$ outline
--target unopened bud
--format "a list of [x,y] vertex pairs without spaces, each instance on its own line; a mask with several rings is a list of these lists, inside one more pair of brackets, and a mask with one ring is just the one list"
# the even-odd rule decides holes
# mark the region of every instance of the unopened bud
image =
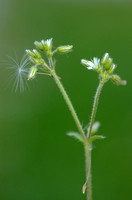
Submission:
[[34,54],[35,54],[38,59],[41,59],[41,56],[39,52],[35,49],[33,49]]
[[[81,64],[86,67],[89,67],[89,61],[84,59],[81,59]],[[94,64],[91,62],[90,60],[91,64]]]
[[35,65],[31,67],[29,72],[28,79],[29,80],[35,78],[35,77],[37,70],[37,66]]
[[73,46],[74,45],[69,45],[65,46],[62,46],[58,47],[56,51],[58,52],[56,53],[65,54],[63,53],[68,53],[72,50]]
[[41,42],[35,41],[34,43],[37,48],[42,51],[43,51],[43,46]]
[[32,57],[35,58],[36,58],[36,55],[34,54],[35,53],[29,50],[26,50],[27,54]]
[[31,60],[32,62],[36,64],[40,64],[40,61],[37,59],[32,57]]
[[52,38],[47,40],[42,40],[41,42],[44,50],[47,51],[51,50],[52,46]]
[[45,63],[43,59],[41,59],[40,62],[41,65],[44,66],[45,66]]
[[121,80],[121,79],[117,74],[116,76],[115,74],[111,76],[111,78],[112,82],[116,84],[117,85],[126,85],[127,84],[126,80]]
[[48,57],[51,58],[53,54],[52,53],[50,49],[47,53]]
[[104,66],[107,62],[109,58],[109,54],[107,53],[105,53],[104,57],[102,59],[101,64]]
[[116,67],[116,65],[114,64],[112,64],[108,72],[109,76],[110,75],[114,72],[114,70]]
[[111,66],[113,61],[112,60],[110,57],[107,61],[107,63],[105,65],[105,70],[109,70]]
[[109,77],[108,73],[105,71],[103,74],[103,82],[106,83],[104,82],[108,81]]

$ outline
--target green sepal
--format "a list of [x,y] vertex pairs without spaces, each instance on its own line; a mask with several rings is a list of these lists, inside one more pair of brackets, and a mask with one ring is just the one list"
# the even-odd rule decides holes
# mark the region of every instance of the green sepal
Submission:
[[71,136],[79,141],[83,143],[83,139],[81,135],[79,133],[75,132],[70,132],[66,134],[69,136]]
[[101,139],[105,139],[105,136],[99,135],[93,135],[95,136],[91,136],[89,139],[89,143],[93,142],[94,140]]

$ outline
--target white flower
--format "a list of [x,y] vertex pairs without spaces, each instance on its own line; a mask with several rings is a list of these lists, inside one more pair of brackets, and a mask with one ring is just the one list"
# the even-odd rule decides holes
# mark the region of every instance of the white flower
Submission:
[[52,38],[48,39],[45,41],[45,42],[50,49],[50,47],[52,42]]
[[51,49],[52,47],[52,38],[46,40],[42,40],[41,42],[45,51],[47,51]]
[[86,67],[87,67],[88,70],[92,70],[90,69],[94,70],[98,69],[98,65],[100,64],[100,59],[94,57],[92,61],[85,60],[83,59],[81,60],[81,64],[82,64]]

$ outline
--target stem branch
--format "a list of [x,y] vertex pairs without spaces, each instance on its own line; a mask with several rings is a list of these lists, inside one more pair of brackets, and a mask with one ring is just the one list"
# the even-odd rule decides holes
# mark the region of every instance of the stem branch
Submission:
[[99,98],[101,91],[102,88],[104,83],[103,83],[101,80],[97,89],[94,101],[92,113],[91,118],[89,131],[87,137],[87,139],[89,139],[91,135],[93,123],[94,123],[94,120],[97,108]]
[[59,79],[54,70],[53,71],[52,69],[51,74],[54,78],[65,100],[70,110],[76,124],[80,133],[82,136],[84,143],[85,152],[86,166],[86,174],[87,192],[87,200],[92,200],[91,180],[91,152],[90,145],[88,139],[90,138],[92,130],[92,128],[95,116],[97,107],[100,94],[101,90],[103,86],[103,82],[101,80],[100,82],[95,96],[93,108],[91,118],[90,126],[87,138],[86,137],[80,122],[72,104],[62,84]]
[[91,186],[92,188],[91,179],[91,150],[89,141],[90,135],[91,137],[92,127],[93,125],[96,112],[99,98],[101,90],[103,86],[103,82],[101,80],[97,89],[94,101],[92,113],[91,118],[89,131],[87,137],[87,143],[85,145],[85,150],[86,166],[86,170],[87,186],[87,200],[92,200],[92,190]]
[[64,98],[68,106],[70,111],[71,111],[72,115],[77,126],[79,131],[82,136],[84,143],[86,143],[86,137],[84,133],[83,129],[77,115],[73,106],[64,88],[62,84],[59,79],[54,70],[52,70],[51,73],[55,80]]

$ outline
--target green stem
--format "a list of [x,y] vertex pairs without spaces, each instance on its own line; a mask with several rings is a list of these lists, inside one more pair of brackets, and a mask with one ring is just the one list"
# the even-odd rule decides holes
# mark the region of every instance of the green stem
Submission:
[[94,123],[94,120],[97,108],[99,98],[101,91],[102,88],[104,83],[103,83],[101,80],[97,89],[94,101],[92,113],[91,118],[89,131],[87,137],[87,139],[89,139],[91,135],[93,123]]
[[97,89],[94,101],[94,103],[91,117],[90,126],[87,138],[87,143],[85,145],[85,149],[86,165],[86,170],[87,186],[87,198],[88,200],[92,200],[92,190],[91,186],[92,188],[91,179],[91,150],[90,146],[89,141],[88,141],[91,135],[93,123],[94,123],[94,120],[97,108],[98,102],[102,87],[103,87],[103,83],[101,80]]
[[53,71],[52,69],[51,74],[54,78],[63,96],[68,106],[70,111],[71,111],[72,115],[77,126],[79,131],[82,136],[84,143],[86,143],[86,137],[84,133],[83,129],[77,115],[71,102],[62,84],[59,79],[54,70]]
[[90,144],[87,143],[85,146],[85,150],[86,164],[86,175],[87,189],[87,200],[92,200],[92,190],[91,186],[92,188],[91,181],[91,153]]
[[88,138],[86,138],[86,137],[84,133],[83,129],[75,111],[71,102],[62,84],[59,79],[54,70],[53,71],[52,69],[51,74],[54,78],[65,100],[71,112],[75,122],[77,126],[79,131],[82,136],[84,143],[85,152],[86,166],[86,172],[87,196],[87,200],[92,200],[91,180],[91,152],[90,145],[87,139],[88,139],[90,138],[93,124],[96,111],[98,103],[100,93],[103,86],[103,84],[100,80],[100,83],[97,89],[97,91],[95,97],[93,109],[91,117],[90,127],[88,135]]

